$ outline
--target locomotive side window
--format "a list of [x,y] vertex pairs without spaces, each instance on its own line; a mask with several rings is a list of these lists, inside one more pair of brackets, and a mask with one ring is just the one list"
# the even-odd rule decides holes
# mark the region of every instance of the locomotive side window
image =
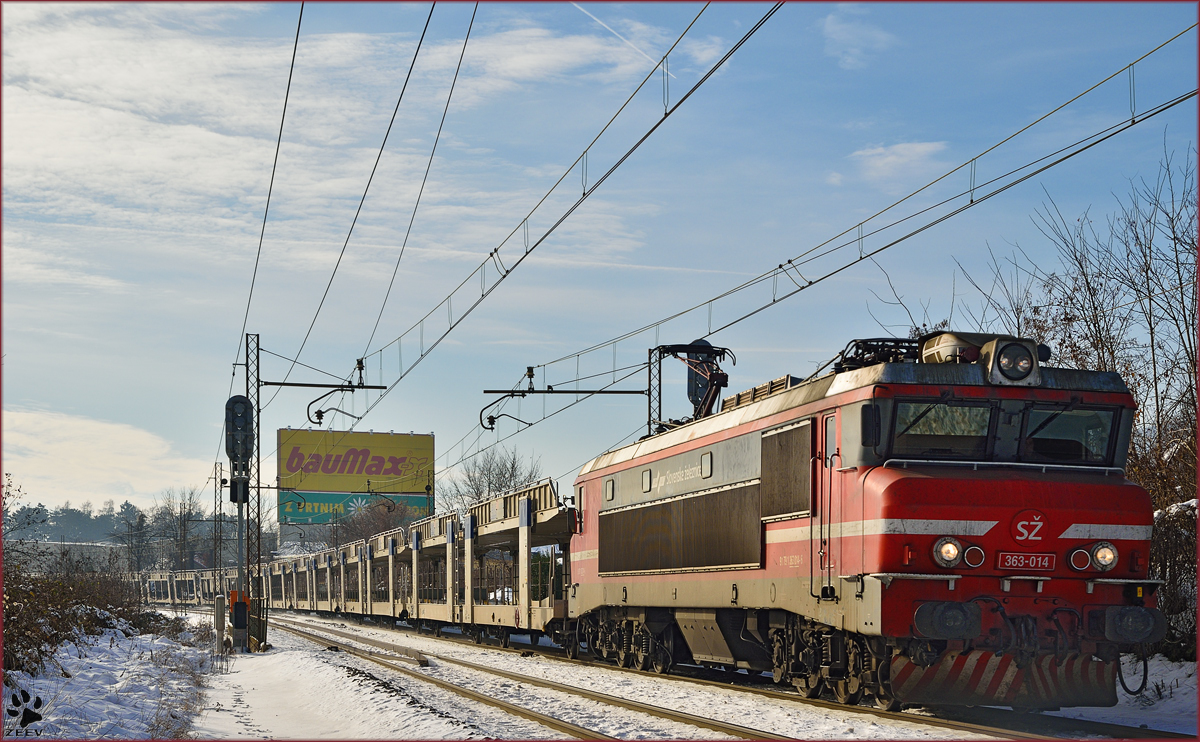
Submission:
[[652,473],[650,469],[643,470],[641,475],[642,479],[642,492],[646,493],[650,492],[652,485]]
[[833,458],[838,452],[836,429],[836,419],[833,414],[825,418],[825,448],[823,453],[827,466],[834,467]]
[[614,500],[615,494],[615,479],[606,479],[604,485],[605,500],[610,501]]
[[701,455],[701,478],[710,478],[713,473],[713,455],[711,451],[710,452],[706,452]]
[[1025,432],[1022,439],[1021,460],[1061,463],[1105,465],[1110,461],[1116,411],[1109,409],[1071,409],[1069,405],[1035,405],[1027,411],[1025,418]]
[[808,419],[802,423],[764,432],[761,443],[761,480],[762,518],[789,516],[809,510],[813,448],[812,423]]
[[944,458],[981,458],[988,454],[994,407],[988,404],[974,404],[954,402],[897,400],[892,445],[892,455],[935,459]]

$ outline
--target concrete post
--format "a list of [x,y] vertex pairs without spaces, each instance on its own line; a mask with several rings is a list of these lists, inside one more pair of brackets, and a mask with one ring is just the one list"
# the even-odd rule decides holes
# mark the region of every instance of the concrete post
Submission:
[[475,516],[467,513],[464,525],[464,563],[463,567],[464,577],[464,596],[462,621],[466,624],[474,624],[473,607],[473,571],[475,558],[473,545],[475,526]]
[[531,614],[531,587],[530,583],[531,575],[531,531],[533,516],[532,501],[528,498],[523,498],[518,501],[519,526],[518,535],[518,575],[519,583],[518,614],[519,628],[523,627],[528,628]]

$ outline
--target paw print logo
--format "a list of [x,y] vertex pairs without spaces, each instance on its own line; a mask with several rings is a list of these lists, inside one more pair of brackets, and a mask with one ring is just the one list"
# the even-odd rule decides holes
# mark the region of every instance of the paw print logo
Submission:
[[33,697],[31,706],[31,696],[27,691],[22,689],[19,693],[12,693],[11,704],[7,711],[8,717],[20,717],[19,726],[23,729],[36,722],[43,720],[44,716],[36,711],[42,708],[43,703],[41,697]]

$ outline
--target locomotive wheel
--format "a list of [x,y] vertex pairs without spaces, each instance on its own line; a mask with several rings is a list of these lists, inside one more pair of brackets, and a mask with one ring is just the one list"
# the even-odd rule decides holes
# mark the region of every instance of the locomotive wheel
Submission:
[[773,680],[776,684],[786,683],[790,678],[787,653],[786,635],[784,631],[773,628],[770,633],[772,648],[773,670],[772,674]]
[[879,691],[874,696],[874,704],[877,709],[888,711],[897,711],[901,710],[902,706],[901,702],[890,696],[890,693]]
[[510,634],[507,628],[502,628],[500,636],[500,643],[502,648],[511,648],[511,641]]
[[632,649],[630,650],[618,650],[617,655],[617,664],[623,668],[628,668],[632,666],[636,655]]
[[659,646],[653,650],[650,665],[650,669],[657,674],[668,674],[671,664],[671,657],[663,647]]
[[832,688],[833,696],[837,702],[848,705],[857,705],[863,696],[863,689],[860,681],[856,678],[852,678],[847,680],[832,682]]
[[864,685],[862,681],[863,661],[863,650],[859,643],[850,638],[846,642],[847,664],[847,679],[832,682],[832,689],[834,697],[839,703],[850,705],[857,705],[864,695]]
[[574,660],[578,659],[580,652],[580,645],[577,637],[573,631],[565,635],[564,642],[564,647],[565,653],[568,659]]
[[651,668],[654,652],[653,648],[649,653],[643,652],[640,643],[633,651],[633,668],[643,671],[647,671]]
[[819,675],[815,673],[793,677],[792,681],[797,689],[805,698],[812,699],[818,698],[824,689],[825,684],[823,678]]
[[882,658],[876,672],[878,679],[874,693],[874,704],[876,708],[887,711],[900,711],[903,705],[895,697],[892,691],[890,680],[890,666],[891,650]]

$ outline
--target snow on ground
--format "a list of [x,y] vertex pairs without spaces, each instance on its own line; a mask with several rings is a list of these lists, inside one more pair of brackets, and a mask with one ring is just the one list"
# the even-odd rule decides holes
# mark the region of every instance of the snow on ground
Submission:
[[[79,739],[135,739],[179,737],[191,727],[191,736],[209,739],[550,739],[563,736],[531,721],[517,718],[367,661],[325,648],[277,629],[270,636],[275,648],[266,653],[234,656],[226,671],[201,675],[209,661],[208,652],[153,635],[127,637],[117,629],[62,648],[40,676],[8,672],[5,700],[4,734]],[[303,615],[303,620],[330,625],[409,647],[750,727],[805,739],[967,739],[962,733],[911,723],[886,721],[850,711],[830,711],[800,704],[596,666],[577,666],[538,656],[527,656]],[[605,705],[433,660],[424,672],[538,711],[548,711],[578,725],[624,739],[722,739],[720,734]],[[1119,705],[1109,709],[1067,708],[1056,715],[1195,734],[1197,729],[1197,676],[1195,663],[1171,663],[1158,656],[1150,661],[1150,677],[1144,693],[1132,698],[1118,688]],[[1126,657],[1124,674],[1131,685],[1141,683],[1140,663]]]
[[[1150,658],[1148,666],[1149,677],[1144,691],[1136,696],[1130,696],[1117,684],[1118,706],[1106,708],[1064,708],[1053,715],[1197,735],[1197,668],[1195,662],[1171,662],[1160,656]],[[1123,673],[1127,685],[1136,690],[1141,683],[1142,673],[1141,662],[1129,654],[1122,658]]]
[[199,739],[462,739],[562,739],[560,735],[533,722],[516,718],[345,653],[328,651],[311,642],[277,630],[271,633],[272,650],[264,653],[235,655],[229,672],[210,676],[203,712],[192,733]]
[[74,739],[138,739],[179,737],[201,700],[196,682],[208,653],[155,635],[125,636],[120,630],[108,629],[102,634],[63,645],[37,677],[20,672],[5,673],[4,736],[35,736]]
[[[454,644],[427,637],[306,616],[302,619],[315,625],[324,624],[433,654],[457,658],[513,672],[585,688],[699,716],[804,739],[991,739],[916,723],[895,722],[851,711],[832,711],[804,704],[756,697],[743,691],[701,686],[664,677],[639,675],[599,666],[578,666],[535,655],[528,657],[487,648]],[[431,659],[431,666],[423,671],[455,683],[468,682],[472,688],[502,699],[539,709],[554,709],[555,714],[568,721],[612,736],[629,739],[721,739],[721,734],[571,697],[567,694],[460,668]],[[275,630],[274,637],[286,636],[285,632]]]

